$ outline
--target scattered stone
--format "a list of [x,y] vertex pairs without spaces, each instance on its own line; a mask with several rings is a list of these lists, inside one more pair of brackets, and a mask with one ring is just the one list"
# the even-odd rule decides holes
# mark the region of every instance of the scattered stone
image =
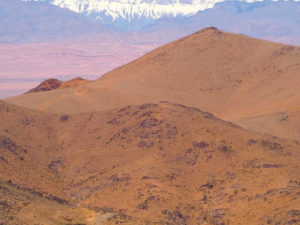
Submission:
[[202,148],[200,149],[208,147],[210,145],[203,141],[200,142],[193,142],[193,147],[198,148]]
[[65,122],[69,120],[69,116],[67,115],[62,115],[60,118],[60,122]]

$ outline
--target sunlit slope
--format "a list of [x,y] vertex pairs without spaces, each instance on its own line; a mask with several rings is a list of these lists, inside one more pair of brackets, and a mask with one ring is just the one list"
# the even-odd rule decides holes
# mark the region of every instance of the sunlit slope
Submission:
[[[130,104],[140,104],[146,102],[155,102],[166,100],[200,108],[205,111],[211,112],[225,120],[239,121],[245,118],[283,112],[289,113],[298,103],[300,99],[299,90],[300,80],[298,75],[300,70],[300,51],[298,47],[279,44],[255,39],[240,35],[228,33],[212,28],[208,28],[199,32],[159,48],[140,58],[126,65],[112,71],[94,82],[71,89],[19,96],[7,99],[4,101],[26,107],[51,112],[66,112],[70,113],[109,109]],[[257,124],[252,120],[251,124],[245,123],[247,127],[257,126],[259,131],[272,133],[280,121],[274,121],[274,125],[262,124],[261,121]],[[273,134],[287,138],[300,138],[299,132],[290,136],[287,128]],[[293,122],[287,126],[294,126]]]
[[[299,220],[300,162],[300,145],[296,142],[250,132],[237,126],[219,119],[198,109],[166,102],[155,104],[145,104],[104,111],[78,114],[51,114],[26,109],[1,103],[0,133],[1,131],[0,158],[1,180],[17,187],[22,187],[39,193],[63,203],[68,202],[102,212],[110,212],[115,214],[107,223],[116,225],[116,221],[126,221],[130,224],[245,224],[266,224],[270,221],[284,223]],[[77,209],[76,218],[80,219],[85,209]],[[46,203],[44,210],[46,217],[52,215]],[[63,206],[57,204],[57,210],[63,210]],[[37,199],[37,203],[47,200]],[[72,212],[66,207],[67,214]],[[36,211],[29,212],[38,215]]]

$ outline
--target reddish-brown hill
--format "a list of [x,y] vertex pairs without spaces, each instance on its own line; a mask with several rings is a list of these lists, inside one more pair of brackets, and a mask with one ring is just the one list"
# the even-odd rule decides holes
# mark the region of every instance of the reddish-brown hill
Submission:
[[[298,224],[300,220],[300,144],[295,141],[249,131],[222,119],[236,121],[246,127],[263,132],[267,132],[293,139],[299,138],[298,125],[300,120],[298,102],[300,97],[298,85],[300,81],[297,75],[300,69],[300,51],[298,47],[282,45],[220,31],[214,28],[209,28],[160,48],[127,65],[116,69],[98,80],[70,88],[60,88],[50,91],[26,94],[0,102],[0,224],[81,224],[180,225],[195,224],[217,225]],[[77,80],[63,84],[68,87],[81,82]],[[222,118],[220,119],[204,111],[210,111]]]
[[105,224],[192,224],[279,224],[291,224],[299,220],[300,192],[300,145],[296,142],[253,133],[194,108],[166,102],[155,104],[146,104],[99,112],[76,114],[49,114],[0,103],[0,180],[0,196],[5,196],[5,202],[0,200],[0,219],[6,224],[30,224],[35,223],[58,224],[94,224],[109,217]]
[[40,92],[44,91],[48,91],[53,90],[59,88],[62,82],[63,81],[61,81],[57,79],[51,78],[49,79],[48,79],[44,81],[36,87],[28,91],[27,93]]
[[57,89],[75,87],[87,83],[88,81],[80,77],[76,77],[76,78],[64,82],[57,79],[51,78],[44,81],[36,87],[28,91],[27,93],[41,92],[54,90]]
[[[58,90],[45,93],[23,95],[4,100],[10,103],[30,108],[53,112],[72,112],[110,109],[131,104],[141,104],[145,102],[158,102],[162,100],[166,100],[200,108],[213,113],[222,119],[229,120],[256,131],[268,133],[287,138],[300,139],[300,133],[297,128],[300,124],[299,111],[296,107],[300,100],[299,88],[300,80],[298,75],[300,70],[300,48],[251,38],[244,36],[223,32],[214,28],[208,28],[159,48],[140,58],[126,65],[114,70],[97,80],[73,89]],[[283,119],[280,115],[285,115]]]

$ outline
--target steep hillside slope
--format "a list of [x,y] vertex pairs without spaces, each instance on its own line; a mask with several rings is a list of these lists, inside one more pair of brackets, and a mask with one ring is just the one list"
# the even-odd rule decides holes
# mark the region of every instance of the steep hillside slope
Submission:
[[[0,194],[7,189],[6,200],[13,206],[22,204],[23,200],[31,202],[29,207],[23,206],[15,218],[28,221],[26,215],[39,215],[39,211],[34,210],[35,206],[45,202],[42,211],[45,218],[68,218],[75,216],[72,222],[62,224],[75,224],[75,218],[82,219],[89,214],[93,220],[96,212],[100,213],[99,221],[103,219],[103,212],[108,218],[106,224],[196,224],[286,224],[292,224],[299,220],[300,162],[300,145],[296,142],[250,132],[197,109],[166,102],[156,104],[146,104],[105,111],[70,115],[66,114],[51,114],[29,110],[1,103],[0,126],[1,138],[0,151],[1,161],[0,165],[2,186]],[[67,203],[75,204],[75,212],[71,210]],[[91,209],[76,208],[76,204]],[[59,214],[65,206],[65,215]],[[0,219],[10,219],[0,214]],[[23,197],[21,198],[9,197],[15,195]],[[25,197],[32,194],[37,197]],[[52,204],[53,210],[48,211]],[[0,208],[6,206],[0,203]]]
[[[251,38],[244,36],[223,32],[214,28],[208,28],[194,34],[159,48],[140,58],[124,66],[118,68],[108,73],[96,81],[73,89],[52,91],[46,93],[25,95],[7,99],[5,101],[30,108],[54,112],[73,112],[109,109],[130,104],[136,104],[166,100],[200,108],[213,113],[222,119],[240,122],[249,128],[256,127],[257,131],[269,133],[287,138],[300,139],[300,132],[290,132],[291,128],[295,130],[299,120],[285,120],[285,126],[281,126],[282,120],[275,120],[271,123],[251,119],[251,118],[280,112],[288,114],[295,112],[295,107],[300,100],[299,86],[300,81],[298,75],[300,68],[300,48],[293,46],[283,45]],[[273,127],[281,127],[284,128],[280,130]]]

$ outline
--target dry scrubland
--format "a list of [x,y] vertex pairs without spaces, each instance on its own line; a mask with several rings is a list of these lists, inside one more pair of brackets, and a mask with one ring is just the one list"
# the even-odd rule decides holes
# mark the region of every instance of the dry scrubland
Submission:
[[122,67],[116,69],[98,80],[62,87],[60,82],[57,90],[41,92],[44,86],[29,93],[0,102],[0,224],[98,224],[171,224],[185,225],[270,224],[275,225],[300,224],[300,152],[297,103],[299,97],[297,73],[300,69],[300,51],[298,47],[282,45],[223,32],[213,28],[209,28],[164,46]]

